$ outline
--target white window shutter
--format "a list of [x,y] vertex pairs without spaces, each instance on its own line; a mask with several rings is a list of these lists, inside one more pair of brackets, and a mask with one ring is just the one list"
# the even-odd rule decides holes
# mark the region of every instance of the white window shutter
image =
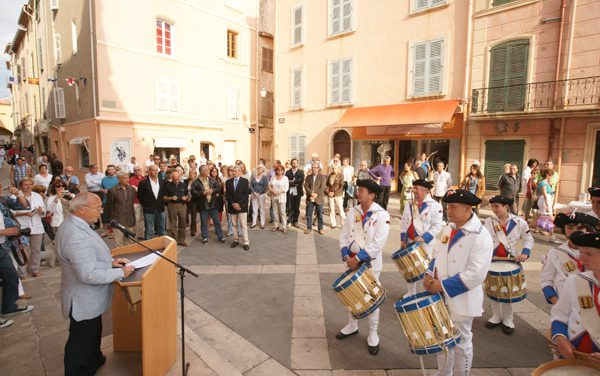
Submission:
[[347,59],[342,62],[342,71],[341,94],[341,102],[346,103],[352,102],[351,101],[352,74],[352,59]]
[[416,10],[424,9],[428,7],[429,5],[429,0],[414,0],[415,5],[414,8]]
[[301,166],[305,164],[306,158],[306,136],[302,135],[298,136],[298,150],[297,157],[296,157],[299,161],[299,163]]
[[338,61],[330,63],[330,103],[334,104],[339,103],[340,99],[340,63],[341,62]]
[[54,96],[55,114],[57,118],[61,119],[65,119],[66,117],[66,111],[64,97],[64,89],[60,87],[55,87],[53,92]]
[[342,31],[349,31],[353,29],[353,0],[343,0],[342,9]]
[[169,110],[169,106],[167,96],[167,89],[166,82],[163,80],[158,79],[156,83],[156,101],[157,109],[161,111],[167,111]]
[[297,68],[292,70],[292,108],[301,108],[303,103],[302,102],[302,69]]
[[304,18],[303,10],[303,6],[299,6],[292,9],[292,47],[304,43],[303,17]]
[[440,93],[442,90],[442,54],[443,40],[437,40],[429,43],[428,46],[429,53],[428,60],[428,70],[427,74],[428,78],[428,82],[427,93],[432,94]]
[[179,84],[176,82],[170,82],[168,86],[169,86],[169,91],[170,111],[173,112],[178,112],[179,110]]
[[55,32],[54,36],[55,56],[56,65],[57,64],[61,64],[62,62],[61,35]]
[[341,5],[342,0],[330,0],[330,35],[334,35],[340,33],[341,29],[342,15],[342,3]]
[[426,88],[426,74],[427,52],[427,43],[420,43],[413,46],[413,68],[412,77],[413,81],[412,88],[412,95],[424,95]]
[[293,135],[289,137],[290,156],[293,160],[293,158],[298,158],[298,137],[294,135]]
[[447,0],[432,0],[432,6],[446,3]]

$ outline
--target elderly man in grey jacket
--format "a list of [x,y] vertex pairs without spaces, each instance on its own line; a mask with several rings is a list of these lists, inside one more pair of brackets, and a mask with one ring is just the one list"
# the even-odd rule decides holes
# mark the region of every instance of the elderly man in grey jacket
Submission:
[[65,375],[93,375],[107,360],[100,350],[102,326],[101,316],[110,306],[113,292],[111,283],[131,274],[135,268],[125,265],[129,260],[121,258],[113,260],[109,249],[102,239],[91,227],[99,218],[102,212],[102,203],[98,196],[92,193],[84,192],[75,197],[71,202],[69,211],[73,214],[60,225],[56,237],[56,244],[59,258],[62,268],[61,297],[63,317],[70,318],[69,336],[65,348],[64,364],[65,368]]

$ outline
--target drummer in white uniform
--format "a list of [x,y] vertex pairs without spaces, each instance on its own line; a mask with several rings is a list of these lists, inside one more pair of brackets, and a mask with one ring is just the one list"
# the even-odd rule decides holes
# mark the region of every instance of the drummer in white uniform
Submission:
[[[510,209],[513,203],[513,199],[498,195],[490,198],[489,202],[491,206],[494,215],[486,218],[484,225],[492,237],[493,243],[493,258],[513,258],[518,262],[525,262],[529,257],[534,244],[534,240],[532,236],[527,222],[522,218],[514,215],[510,213]],[[485,326],[490,329],[502,325],[503,334],[511,335],[514,331],[513,311],[511,303],[502,303],[490,299],[493,313],[492,317],[486,322]],[[521,251],[517,250],[517,241],[522,239],[522,246]]]
[[[348,211],[340,237],[340,245],[342,258],[348,267],[354,270],[358,269],[361,263],[370,263],[373,274],[378,280],[382,269],[382,251],[389,233],[390,219],[388,212],[375,202],[375,198],[381,190],[380,186],[372,180],[360,180],[356,183],[358,187],[357,196],[358,205]],[[369,315],[369,334],[367,338],[368,351],[372,355],[377,355],[379,351],[379,343],[378,328],[380,311],[377,309]],[[344,339],[358,333],[358,321],[349,312],[347,325],[335,336],[339,339]]]
[[425,289],[431,293],[444,293],[450,314],[461,336],[461,342],[448,351],[447,366],[445,353],[439,353],[438,358],[439,376],[446,369],[445,375],[452,375],[454,371],[458,375],[467,375],[470,371],[473,357],[472,332],[472,325],[474,317],[482,316],[484,294],[482,284],[486,277],[491,261],[493,249],[493,242],[490,235],[473,211],[473,207],[480,204],[481,200],[467,190],[448,190],[443,199],[447,206],[448,217],[450,222],[443,231],[441,241],[435,245],[432,261],[423,282]]
[[567,277],[572,274],[576,274],[585,270],[579,256],[579,249],[569,239],[572,234],[577,231],[584,232],[594,232],[600,221],[596,218],[586,214],[576,212],[571,214],[559,213],[555,218],[554,222],[555,226],[561,228],[567,238],[566,242],[557,247],[550,249],[545,260],[540,277],[540,286],[546,299],[549,304],[556,304],[560,295],[559,292],[562,288]]
[[[432,184],[422,179],[418,179],[413,182],[413,199],[410,205],[405,206],[400,226],[401,249],[405,249],[411,242],[419,241],[431,260],[432,254],[432,250],[431,243],[442,229],[443,211],[441,204],[436,201],[431,197],[430,192],[432,188]],[[405,296],[416,294],[418,288],[423,285],[419,282],[408,283],[408,291]]]
[[592,210],[586,213],[587,214],[592,216],[598,219],[600,219],[600,187],[591,187],[588,189],[588,193],[590,194],[592,206]]
[[600,366],[600,236],[600,232],[588,233],[575,233],[570,237],[572,243],[579,247],[582,262],[587,270],[568,277],[563,287],[563,293],[556,304],[552,308],[551,313],[552,327],[551,325],[552,340],[557,346],[561,356],[567,359],[574,359],[574,350],[590,354],[588,359]]

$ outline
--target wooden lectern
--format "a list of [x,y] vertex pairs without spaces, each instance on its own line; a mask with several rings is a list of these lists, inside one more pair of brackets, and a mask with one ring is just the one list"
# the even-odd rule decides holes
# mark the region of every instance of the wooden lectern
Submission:
[[[115,352],[123,352],[127,351],[142,352],[142,371],[144,376],[166,374],[176,360],[177,348],[177,272],[176,267],[159,257],[153,264],[145,268],[137,269],[128,277],[115,283],[115,291],[112,302],[113,330],[113,347]],[[177,248],[175,239],[165,236],[141,242],[151,249],[161,251],[164,256],[177,262]],[[133,244],[126,246],[112,249],[112,257],[124,257],[132,261],[151,254],[138,244]]]

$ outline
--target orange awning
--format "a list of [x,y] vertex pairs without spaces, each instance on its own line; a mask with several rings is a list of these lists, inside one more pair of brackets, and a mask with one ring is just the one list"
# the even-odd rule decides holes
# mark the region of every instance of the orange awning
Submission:
[[460,100],[456,99],[449,100],[421,101],[418,102],[390,105],[355,108],[349,108],[334,127],[339,128],[379,126],[410,125],[423,125],[425,124],[438,125],[450,123],[455,113],[459,110]]

